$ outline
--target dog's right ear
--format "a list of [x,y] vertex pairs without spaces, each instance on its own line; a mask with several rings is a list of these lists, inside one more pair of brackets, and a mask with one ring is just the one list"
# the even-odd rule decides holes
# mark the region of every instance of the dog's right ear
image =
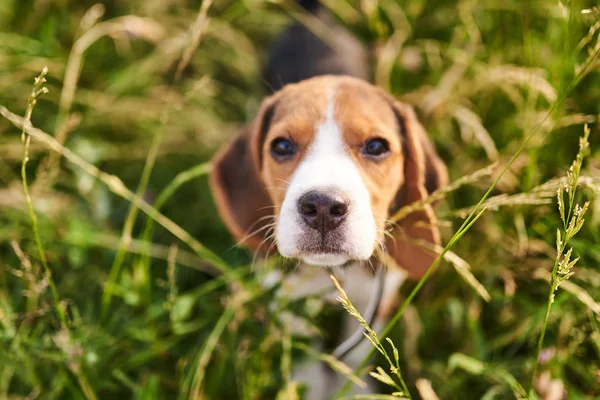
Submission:
[[235,240],[255,251],[265,245],[265,238],[269,233],[265,226],[273,221],[269,217],[273,212],[272,202],[265,188],[263,181],[260,176],[261,152],[262,145],[269,129],[276,105],[276,96],[272,96],[264,101],[256,119],[239,134],[230,144],[226,145],[215,155],[209,181],[219,214]]

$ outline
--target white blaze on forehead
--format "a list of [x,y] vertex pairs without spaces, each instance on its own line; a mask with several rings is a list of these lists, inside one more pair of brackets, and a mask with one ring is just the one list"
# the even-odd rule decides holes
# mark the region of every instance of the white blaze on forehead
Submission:
[[338,157],[348,155],[343,139],[342,134],[334,117],[334,110],[335,102],[332,94],[330,95],[324,121],[321,124],[316,131],[315,139],[311,145],[308,153],[304,162],[319,158],[328,157]]
[[[317,128],[313,143],[309,147],[306,155],[291,178],[277,223],[276,232],[276,239],[279,251],[284,257],[298,257],[307,263],[318,265],[339,265],[351,259],[367,259],[372,255],[377,237],[377,231],[370,203],[370,195],[363,182],[358,168],[351,156],[343,139],[343,135],[335,118],[335,97],[333,92],[329,96],[328,105],[324,119]],[[345,254],[313,254],[303,251],[302,246],[306,241],[306,236],[314,234],[313,230],[304,223],[298,212],[297,202],[302,195],[311,190],[320,190],[326,192],[337,191],[343,193],[350,201],[349,209],[346,221],[334,232],[341,240],[340,250]]]

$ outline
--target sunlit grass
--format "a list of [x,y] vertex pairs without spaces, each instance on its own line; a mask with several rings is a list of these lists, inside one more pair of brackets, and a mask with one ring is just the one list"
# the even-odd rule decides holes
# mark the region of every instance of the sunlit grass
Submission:
[[[0,54],[0,286],[0,397],[61,398],[301,398],[303,382],[294,382],[291,371],[304,357],[320,360],[361,386],[366,376],[309,345],[319,337],[292,334],[281,315],[285,309],[316,327],[332,324],[338,307],[325,304],[318,296],[293,301],[276,297],[277,287],[261,287],[262,270],[252,263],[253,256],[236,249],[214,210],[206,179],[212,153],[252,117],[265,93],[257,73],[266,45],[292,17],[301,20],[326,39],[328,30],[297,7],[280,2],[246,1],[213,2],[111,1],[88,8],[92,3],[24,0],[0,6]],[[414,106],[449,168],[452,183],[423,202],[403,208],[392,218],[395,222],[420,207],[436,202],[445,247],[431,249],[439,254],[437,271],[402,288],[402,303],[384,332],[368,332],[376,357],[367,360],[384,396],[457,398],[467,393],[474,398],[540,397],[561,386],[573,398],[599,397],[600,345],[600,272],[598,194],[600,190],[597,128],[600,99],[600,12],[592,1],[484,2],[450,0],[407,2],[326,2],[354,33],[374,47],[375,82]],[[589,123],[584,150],[576,147],[583,125]],[[37,79],[31,98],[31,82],[48,65],[48,74]],[[341,296],[356,318],[351,298]],[[552,206],[558,189],[560,212]],[[575,166],[564,175],[576,154]],[[50,91],[40,97],[43,83]]]

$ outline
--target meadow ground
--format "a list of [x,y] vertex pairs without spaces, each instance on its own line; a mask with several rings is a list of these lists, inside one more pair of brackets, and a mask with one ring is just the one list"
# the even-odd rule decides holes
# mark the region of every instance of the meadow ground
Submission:
[[[326,37],[327,31],[289,1],[235,0],[108,0],[98,4],[90,0],[0,0],[0,195],[0,398],[136,398],[287,399],[303,389],[289,379],[290,367],[303,357],[324,357],[307,349],[308,337],[291,337],[277,310],[290,309],[321,326],[335,324],[342,311],[323,307],[318,298],[309,298],[290,303],[258,285],[251,254],[236,247],[217,215],[206,180],[211,155],[253,116],[265,92],[258,75],[267,44],[290,20],[301,20]],[[600,11],[591,0],[491,0],[327,1],[339,20],[374,49],[374,81],[408,103],[413,104],[449,168],[452,184],[438,210],[446,251],[436,272],[420,283],[409,283],[401,289],[405,302],[389,335],[398,350],[397,361],[388,341],[374,363],[382,368],[382,393],[403,392],[406,397],[434,399],[431,389],[442,399],[533,397],[532,380],[541,399],[566,390],[569,399],[600,398],[600,145],[598,120],[600,112]],[[577,149],[588,131],[590,148]],[[47,65],[46,82],[33,82]],[[564,200],[559,210],[557,190]]]

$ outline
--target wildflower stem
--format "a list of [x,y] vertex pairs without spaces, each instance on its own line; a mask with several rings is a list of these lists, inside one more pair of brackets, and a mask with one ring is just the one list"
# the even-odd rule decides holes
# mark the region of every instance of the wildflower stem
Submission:
[[535,379],[539,365],[541,353],[552,305],[554,302],[555,294],[560,284],[568,279],[572,274],[571,270],[579,258],[571,261],[572,248],[565,252],[569,241],[579,230],[583,224],[583,216],[587,208],[587,202],[582,208],[575,204],[575,197],[583,159],[589,146],[588,140],[590,129],[585,125],[583,137],[580,140],[579,149],[577,156],[567,174],[567,179],[566,190],[568,194],[568,210],[567,219],[563,218],[564,213],[563,192],[562,188],[558,190],[557,199],[559,210],[563,224],[563,232],[557,230],[557,255],[554,262],[552,270],[551,279],[545,314],[540,334],[537,345],[537,350],[530,382],[530,395],[533,395]]
[[[27,164],[29,160],[29,152],[31,137],[27,130],[31,123],[31,117],[38,98],[49,91],[42,85],[46,82],[45,77],[48,71],[47,67],[44,67],[41,73],[35,80],[33,88],[28,100],[26,112],[23,120],[21,136],[23,143],[23,158],[21,166],[21,174],[24,193],[35,239],[37,251],[44,270],[45,275],[53,297],[54,305],[63,329],[66,331],[70,340],[72,339],[72,334],[69,328],[67,317],[65,310],[61,303],[60,297],[52,276],[52,272],[50,268],[40,236],[37,217],[35,213],[27,179]],[[86,377],[79,366],[72,366],[70,369],[76,377],[86,398],[90,400],[96,400],[97,398]]]
[[[379,351],[382,354],[389,364],[392,371],[399,381],[402,387],[400,387],[380,368],[378,368],[378,373],[371,373],[374,377],[379,378],[385,377],[386,379],[379,379],[388,384],[393,386],[397,389],[403,391],[405,396],[409,399],[413,399],[402,376],[398,361],[395,365],[391,359],[375,331],[370,326],[353,304],[333,274],[330,274],[330,277],[337,289],[340,295],[337,300],[342,304],[346,311],[360,323],[364,328],[366,332],[364,332],[366,339],[370,341],[373,346],[371,350],[369,358],[370,358],[375,350]],[[390,339],[389,342],[392,346],[395,356],[397,351]]]
[[56,310],[62,324],[65,328],[68,327],[66,314],[60,303],[60,298],[51,273],[39,232],[37,216],[33,207],[32,198],[29,191],[29,187],[27,177],[27,164],[29,160],[29,152],[31,137],[27,132],[26,127],[31,124],[31,117],[38,97],[42,94],[47,92],[46,88],[42,86],[45,81],[45,76],[48,70],[45,66],[41,73],[36,79],[31,93],[29,97],[21,134],[23,145],[23,156],[21,168],[21,175],[25,199],[27,204],[29,216],[31,221],[38,254],[44,270],[54,301]]

